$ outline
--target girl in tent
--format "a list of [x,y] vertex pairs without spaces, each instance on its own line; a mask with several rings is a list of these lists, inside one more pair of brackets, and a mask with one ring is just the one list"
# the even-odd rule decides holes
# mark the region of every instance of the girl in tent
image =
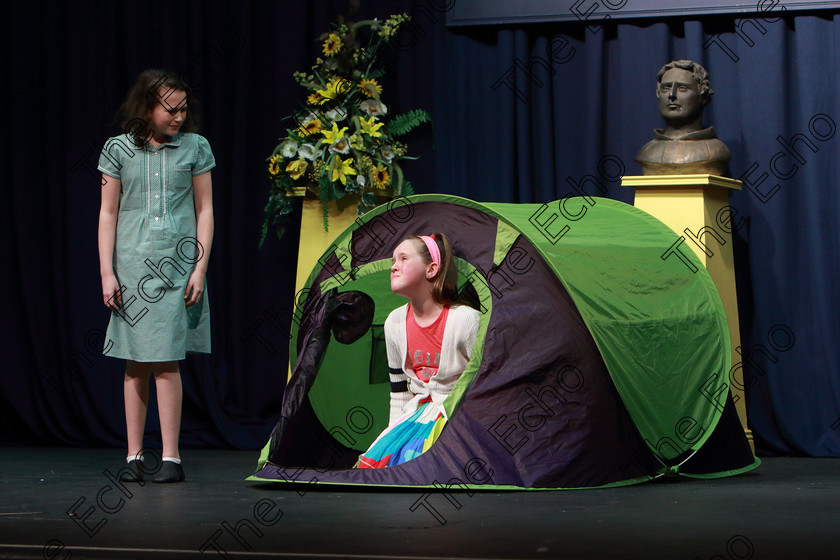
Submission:
[[457,292],[457,272],[448,240],[444,234],[436,233],[430,236],[414,236],[404,239],[393,252],[390,282],[393,293],[410,299],[408,303],[392,311],[384,324],[391,389],[389,426],[359,459],[358,468],[379,468],[401,464],[421,454],[431,446],[442,431],[446,418],[442,405],[470,359],[479,324],[479,312],[469,306],[456,304]]

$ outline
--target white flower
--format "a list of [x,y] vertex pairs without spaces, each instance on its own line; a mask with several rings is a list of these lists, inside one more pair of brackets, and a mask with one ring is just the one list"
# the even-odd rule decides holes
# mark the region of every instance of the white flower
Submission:
[[377,117],[382,116],[387,114],[387,107],[380,101],[372,99],[364,101],[360,104],[360,109],[366,113],[371,116]]
[[293,140],[287,140],[281,144],[281,150],[284,157],[288,159],[292,158],[296,155],[298,148],[298,144]]
[[350,150],[350,141],[346,136],[341,138],[331,145],[329,149],[331,153],[348,154]]
[[314,145],[310,144],[302,144],[298,149],[298,154],[303,158],[309,160],[313,160],[317,157],[318,153]]
[[333,121],[339,122],[345,119],[348,113],[346,108],[340,106],[329,110],[325,113],[326,117]]
[[366,183],[365,175],[359,174],[356,177],[356,181],[359,187],[360,188],[364,188]]
[[387,163],[391,163],[395,155],[395,154],[391,145],[386,145],[381,148],[381,154],[383,158]]

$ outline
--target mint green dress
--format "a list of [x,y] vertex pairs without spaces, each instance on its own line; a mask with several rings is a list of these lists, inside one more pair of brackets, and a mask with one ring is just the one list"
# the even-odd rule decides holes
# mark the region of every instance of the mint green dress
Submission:
[[155,148],[150,143],[138,148],[126,134],[111,138],[106,142],[99,160],[98,171],[121,180],[121,187],[113,261],[114,271],[122,292],[122,305],[118,312],[112,312],[102,353],[108,356],[143,362],[175,361],[183,359],[187,353],[209,353],[211,349],[208,293],[206,289],[197,305],[186,308],[184,298],[187,282],[203,251],[196,237],[196,221],[192,183],[193,177],[207,172],[215,166],[215,159],[205,137],[191,133],[178,133],[167,143]]

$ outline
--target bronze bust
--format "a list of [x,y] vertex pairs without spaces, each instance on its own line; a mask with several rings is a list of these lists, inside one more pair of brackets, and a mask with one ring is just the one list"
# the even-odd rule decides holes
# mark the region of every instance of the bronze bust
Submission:
[[643,175],[688,174],[704,174],[723,175],[731,158],[730,150],[717,137],[714,127],[703,128],[702,114],[713,93],[707,71],[700,64],[686,60],[675,60],[663,66],[657,74],[657,95],[660,111],[666,125],[664,129],[654,129],[654,139],[643,146],[636,156],[636,161],[641,165]]

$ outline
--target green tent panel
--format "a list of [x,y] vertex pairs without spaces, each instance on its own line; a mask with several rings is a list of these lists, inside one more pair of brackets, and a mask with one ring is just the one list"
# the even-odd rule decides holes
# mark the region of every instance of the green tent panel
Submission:
[[[338,237],[311,273],[293,325],[290,360],[294,364],[307,333],[314,329],[312,304],[329,291],[361,291],[374,299],[375,311],[372,326],[361,339],[349,345],[329,343],[315,381],[282,442],[282,464],[269,463],[264,449],[254,480],[423,487],[454,480],[464,487],[523,488],[572,488],[622,485],[673,473],[703,477],[736,474],[757,467],[729,396],[730,340],[723,306],[710,276],[693,253],[684,254],[696,271],[674,256],[664,256],[678,235],[658,220],[636,208],[614,200],[591,197],[565,199],[545,204],[482,203],[446,195],[420,195],[394,200],[365,214]],[[469,365],[445,404],[450,420],[432,449],[403,465],[372,471],[351,469],[355,458],[387,425],[389,389],[382,326],[389,312],[406,301],[390,292],[388,280],[392,250],[405,236],[443,230],[452,240],[462,288],[469,290],[481,315],[480,332]]]

